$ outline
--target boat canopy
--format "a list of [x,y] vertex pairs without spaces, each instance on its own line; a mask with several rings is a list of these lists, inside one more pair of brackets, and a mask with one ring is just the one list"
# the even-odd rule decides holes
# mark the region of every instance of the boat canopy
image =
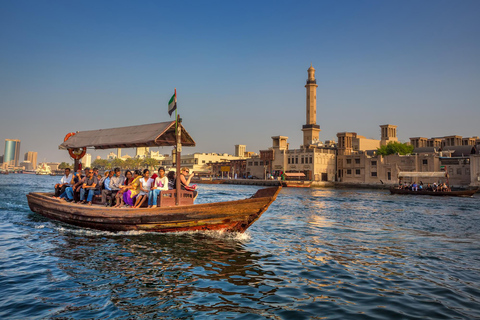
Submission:
[[420,177],[442,178],[446,177],[445,176],[445,172],[441,171],[443,172],[399,172],[398,175],[399,178],[402,177],[421,178]]
[[[60,145],[59,149],[93,148],[98,149],[123,148],[145,147],[166,146],[172,146],[176,145],[175,132],[175,121],[164,122],[125,127],[84,131],[77,132]],[[182,146],[195,146],[195,142],[179,122],[178,127],[181,132],[181,142]]]
[[305,177],[305,174],[300,172],[286,172],[284,173],[286,177]]

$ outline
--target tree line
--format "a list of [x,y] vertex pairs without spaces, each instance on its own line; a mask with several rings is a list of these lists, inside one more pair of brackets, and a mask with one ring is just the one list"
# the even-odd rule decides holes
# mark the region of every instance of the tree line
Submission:
[[[91,167],[95,167],[101,169],[106,169],[108,170],[117,167],[124,169],[150,168],[154,167],[159,166],[159,160],[154,159],[149,157],[147,158],[128,158],[125,160],[117,158],[109,160],[105,159],[96,159],[91,163]],[[63,162],[59,165],[59,169],[71,168],[74,166],[67,163]]]

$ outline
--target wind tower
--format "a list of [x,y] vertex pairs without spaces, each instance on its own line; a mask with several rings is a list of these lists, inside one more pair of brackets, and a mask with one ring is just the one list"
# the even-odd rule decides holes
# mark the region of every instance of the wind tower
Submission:
[[308,70],[308,78],[305,86],[306,90],[306,124],[302,126],[303,136],[304,134],[303,144],[304,148],[307,148],[314,143],[318,142],[319,138],[320,126],[316,124],[316,90],[318,86],[316,83],[315,74],[315,70],[312,65]]

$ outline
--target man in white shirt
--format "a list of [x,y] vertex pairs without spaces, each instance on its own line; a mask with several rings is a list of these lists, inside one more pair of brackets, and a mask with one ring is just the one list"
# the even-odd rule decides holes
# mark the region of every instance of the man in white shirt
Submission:
[[65,170],[65,174],[61,179],[60,183],[56,184],[55,187],[55,196],[53,196],[57,198],[62,194],[63,194],[66,188],[72,185],[71,184],[71,183],[73,176],[71,173],[70,168],[66,168]]

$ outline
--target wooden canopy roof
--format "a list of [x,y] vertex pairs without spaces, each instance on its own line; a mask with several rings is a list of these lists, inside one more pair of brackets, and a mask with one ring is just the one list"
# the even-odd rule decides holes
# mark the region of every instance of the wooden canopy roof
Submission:
[[[59,149],[80,148],[91,148],[99,149],[122,148],[146,147],[165,146],[173,146],[176,144],[175,135],[175,121],[149,124],[125,127],[75,132],[76,133],[59,146]],[[195,142],[179,122],[178,127],[181,132],[181,140],[182,146],[195,146]]]

